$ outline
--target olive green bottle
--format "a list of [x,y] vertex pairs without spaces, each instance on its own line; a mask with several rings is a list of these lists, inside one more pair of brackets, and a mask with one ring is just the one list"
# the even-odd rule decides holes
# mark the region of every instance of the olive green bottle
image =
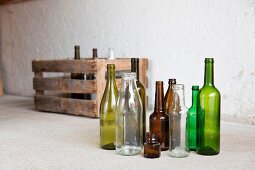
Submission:
[[174,95],[172,87],[175,83],[176,85],[176,79],[169,79],[168,84],[169,84],[166,94],[164,98],[164,105],[165,113],[168,115],[169,112],[173,102],[173,93]]
[[219,91],[215,88],[214,83],[214,68],[213,66],[214,62],[213,58],[206,58],[205,61],[205,66],[204,85],[200,90],[198,96],[198,104],[197,109],[198,107],[197,120],[197,146],[196,150],[198,154],[205,155],[214,155],[219,154],[220,150],[220,99],[220,95]]
[[197,132],[196,134],[197,128],[196,130],[197,122],[197,98],[199,90],[199,86],[195,85],[193,86],[192,87],[192,106],[189,108],[188,113],[187,119],[186,124],[187,122],[187,129],[186,127],[187,133],[186,131],[188,137],[186,138],[187,142],[189,145],[189,149],[192,150],[196,150],[196,138]]
[[115,123],[116,104],[118,96],[118,92],[116,84],[115,75],[115,65],[113,64],[107,64],[107,81],[104,93],[101,101],[100,108],[100,144],[101,148],[109,150],[114,150],[115,148],[115,138],[116,134]]
[[143,107],[143,111],[142,115],[143,121],[142,119],[143,125],[143,143],[145,143],[146,136],[145,138],[146,132],[146,91],[144,86],[139,80],[139,58],[131,58],[131,72],[136,72],[137,78],[136,84],[137,86],[138,92],[141,98]]
[[[74,59],[76,60],[80,60],[80,46],[76,45],[75,47],[74,45]],[[84,73],[71,73],[71,79],[75,79],[84,80]],[[75,93],[71,93],[71,98],[80,99],[84,99],[84,94]]]

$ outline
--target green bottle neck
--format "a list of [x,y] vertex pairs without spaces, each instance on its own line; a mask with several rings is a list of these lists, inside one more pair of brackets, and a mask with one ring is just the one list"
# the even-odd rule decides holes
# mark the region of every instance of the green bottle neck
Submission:
[[205,70],[204,81],[204,85],[214,86],[214,75],[213,62],[206,62],[205,65]]
[[115,83],[116,82],[115,77],[115,69],[113,68],[108,68],[107,73],[107,86],[106,84],[107,88],[111,88],[111,85],[112,87]]
[[192,90],[192,107],[196,107],[197,105],[197,96],[199,91],[197,90]]

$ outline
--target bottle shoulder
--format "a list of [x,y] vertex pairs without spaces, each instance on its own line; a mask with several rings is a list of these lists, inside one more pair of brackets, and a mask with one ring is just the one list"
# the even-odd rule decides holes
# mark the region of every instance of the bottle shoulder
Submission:
[[199,92],[200,97],[202,95],[211,95],[220,96],[220,92],[219,91],[216,87],[207,85],[203,86]]

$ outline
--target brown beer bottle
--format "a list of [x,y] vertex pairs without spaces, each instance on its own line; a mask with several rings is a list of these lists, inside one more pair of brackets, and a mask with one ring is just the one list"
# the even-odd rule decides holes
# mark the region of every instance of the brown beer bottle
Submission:
[[164,103],[165,113],[169,116],[168,112],[169,112],[171,105],[172,107],[173,99],[173,90],[172,88],[173,84],[176,84],[176,79],[169,79],[168,84],[169,84],[168,89],[164,98]]
[[164,96],[163,81],[156,81],[156,85],[155,100],[154,112],[150,115],[150,132],[155,133],[157,136],[159,142],[160,142],[162,152],[163,151],[168,150],[169,146],[169,118],[166,114],[164,110],[164,103],[163,105]]
[[[76,45],[74,48],[74,59],[76,60],[80,60],[80,46]],[[71,79],[75,79],[84,80],[84,73],[71,73]],[[84,94],[72,93],[71,96],[73,98],[80,99],[84,99]]]
[[146,135],[146,143],[144,145],[144,157],[147,158],[156,158],[160,157],[161,153],[160,144],[158,141],[157,137],[155,133],[147,132]]

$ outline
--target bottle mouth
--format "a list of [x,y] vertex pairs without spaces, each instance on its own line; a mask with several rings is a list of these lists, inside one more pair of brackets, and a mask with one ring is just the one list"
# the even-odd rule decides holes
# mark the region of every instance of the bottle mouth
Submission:
[[172,78],[170,78],[168,82],[168,84],[176,84],[176,79]]
[[205,63],[214,63],[214,58],[205,58]]
[[139,58],[131,58],[131,63],[139,63]]
[[136,73],[134,72],[122,72],[121,75],[122,79],[128,80],[135,79],[136,79]]
[[184,85],[182,84],[174,84],[173,86],[173,90],[184,90]]
[[115,64],[107,64],[107,69],[115,69]]
[[198,91],[199,90],[199,86],[197,85],[193,85],[192,88],[192,90],[197,90]]

